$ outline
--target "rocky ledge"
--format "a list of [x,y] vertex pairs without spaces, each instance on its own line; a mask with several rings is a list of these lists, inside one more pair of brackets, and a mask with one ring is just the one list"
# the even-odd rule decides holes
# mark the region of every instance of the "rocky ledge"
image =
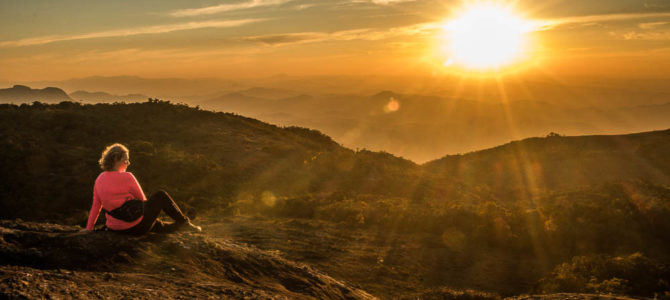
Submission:
[[179,299],[209,298],[254,299],[370,299],[375,298],[361,290],[334,279],[306,265],[286,260],[273,253],[228,240],[211,238],[204,234],[187,233],[163,234],[150,234],[140,237],[133,237],[110,232],[78,233],[80,227],[18,221],[0,220],[0,298],[18,299],[31,298],[106,298],[126,299],[146,298]]

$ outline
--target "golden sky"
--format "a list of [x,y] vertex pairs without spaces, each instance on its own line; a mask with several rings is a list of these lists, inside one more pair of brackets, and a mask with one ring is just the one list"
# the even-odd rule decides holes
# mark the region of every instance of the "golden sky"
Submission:
[[134,75],[146,77],[227,78],[271,76],[277,74],[306,75],[424,75],[462,72],[457,68],[445,65],[446,55],[440,51],[450,42],[443,38],[446,24],[473,3],[493,3],[512,9],[517,16],[536,25],[527,34],[529,48],[522,58],[523,67],[514,71],[593,76],[640,77],[670,77],[670,0],[562,0],[532,1],[334,0],[237,0],[233,1],[187,0],[89,1],[85,0],[35,1],[8,0],[0,2],[0,81],[57,80],[98,75],[105,76]]

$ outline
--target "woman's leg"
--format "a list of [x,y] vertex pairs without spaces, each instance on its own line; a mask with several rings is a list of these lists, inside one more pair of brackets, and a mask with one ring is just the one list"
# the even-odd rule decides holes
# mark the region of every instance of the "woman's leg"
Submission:
[[[160,190],[152,195],[145,204],[144,213],[142,221],[133,227],[124,231],[124,232],[138,235],[150,232],[160,232],[165,233],[174,231],[184,224],[188,222],[189,220],[180,210],[177,205],[167,192]],[[166,224],[159,220],[157,218],[161,211],[165,211],[166,214],[176,221],[171,224]]]
[[159,190],[150,197],[145,205],[145,218],[147,214],[146,211],[156,212],[154,219],[157,217],[161,210],[165,212],[169,216],[177,223],[185,223],[189,221],[188,217],[183,214],[177,205],[167,192],[163,190]]
[[150,228],[150,232],[163,233],[170,233],[174,232],[181,227],[184,223],[177,222],[169,223],[162,222],[161,220],[156,219],[152,227]]

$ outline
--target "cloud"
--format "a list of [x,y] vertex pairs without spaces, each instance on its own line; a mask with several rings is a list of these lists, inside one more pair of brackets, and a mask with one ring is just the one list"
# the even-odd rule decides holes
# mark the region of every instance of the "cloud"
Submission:
[[373,3],[376,4],[385,5],[402,2],[413,2],[416,0],[369,0]]
[[[647,8],[666,8],[670,7],[670,3],[667,3],[667,0],[646,0],[644,4],[644,7]],[[665,3],[661,2],[664,1]]]
[[274,34],[257,36],[252,36],[243,38],[243,40],[248,41],[257,42],[268,45],[273,45],[291,44],[314,41],[322,40],[328,35],[324,33],[312,32],[304,32],[302,33]]
[[579,16],[548,20],[538,20],[539,30],[548,30],[567,25],[582,24],[605,22],[610,22],[632,20],[638,19],[661,18],[670,17],[670,12],[662,12],[658,13],[629,13],[615,14],[597,15]]
[[614,33],[613,35],[622,39],[627,40],[640,40],[661,41],[670,40],[670,31],[658,32],[639,32],[632,31],[621,34]]
[[657,27],[664,26],[662,25],[670,24],[670,22],[650,22],[646,23],[640,23],[638,26],[642,29],[653,29]]
[[327,41],[338,41],[361,40],[373,41],[402,36],[419,36],[432,34],[437,30],[442,30],[438,23],[422,23],[406,26],[396,27],[387,29],[373,28],[368,28],[330,32],[304,32],[253,36],[242,38],[247,41],[259,42],[268,45],[275,46],[289,44],[307,43]]
[[372,3],[378,5],[387,5],[396,3],[409,2],[414,2],[417,0],[350,0],[349,3]]
[[177,31],[205,28],[221,28],[236,27],[263,20],[265,19],[243,19],[239,20],[216,20],[196,22],[190,22],[174,24],[150,26],[126,29],[114,30],[72,35],[54,35],[31,38],[12,41],[8,41],[0,42],[0,48],[15,47],[49,44],[54,42],[80,40],[97,38],[120,37],[147,34],[152,34],[167,33]]
[[193,16],[208,15],[238,10],[249,9],[259,7],[274,6],[283,4],[292,1],[290,0],[250,0],[250,1],[238,3],[230,4],[222,4],[218,5],[199,8],[187,9],[182,9],[171,12],[170,15],[174,17],[186,17]]
[[298,10],[302,10],[313,7],[317,4],[299,4],[301,5],[297,5],[293,7],[294,9]]

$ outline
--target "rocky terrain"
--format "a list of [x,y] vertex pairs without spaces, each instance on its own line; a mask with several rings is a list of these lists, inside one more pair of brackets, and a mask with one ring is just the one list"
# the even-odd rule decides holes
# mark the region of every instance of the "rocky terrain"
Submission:
[[[289,233],[297,230],[295,221],[288,224],[273,222],[278,228],[275,237],[266,236],[270,232],[250,231],[249,226],[263,220],[234,218],[236,225],[230,222],[206,224],[207,234],[199,234],[182,232],[168,235],[152,234],[141,237],[134,237],[101,231],[81,233],[79,227],[42,223],[0,220],[0,298],[5,299],[222,299],[375,299],[377,295],[385,299],[504,299],[497,294],[471,290],[455,290],[444,286],[408,293],[402,282],[381,276],[378,270],[365,271],[364,263],[355,268],[354,260],[335,263],[336,257],[327,260],[325,253],[338,247],[331,243],[332,228],[320,227],[330,233],[323,236],[308,237]],[[523,295],[505,298],[511,300],[597,299],[622,300],[643,299],[647,298],[596,294],[560,293],[543,295]],[[339,259],[345,259],[362,249],[339,247]],[[273,248],[279,239],[291,239],[283,245],[296,244],[293,250],[288,247]],[[346,278],[349,284],[326,275],[321,270],[332,272],[339,278]],[[362,288],[370,288],[376,295],[370,294],[357,287],[360,282]],[[305,261],[313,263],[319,270],[307,265]],[[377,277],[378,282],[370,282],[371,277]],[[320,245],[314,240],[321,240],[326,244]],[[299,248],[305,248],[301,255]],[[243,239],[242,233],[249,235]]]
[[220,239],[215,242],[203,234],[181,233],[166,235],[151,234],[141,237],[131,237],[109,232],[78,233],[79,227],[5,220],[0,222],[0,298],[20,299],[47,298],[104,298],[127,299],[149,298],[174,299],[210,298],[253,299],[303,299],[307,298],[330,299],[370,299],[375,298],[361,290],[334,279],[306,265],[292,262],[279,257],[274,253]]

